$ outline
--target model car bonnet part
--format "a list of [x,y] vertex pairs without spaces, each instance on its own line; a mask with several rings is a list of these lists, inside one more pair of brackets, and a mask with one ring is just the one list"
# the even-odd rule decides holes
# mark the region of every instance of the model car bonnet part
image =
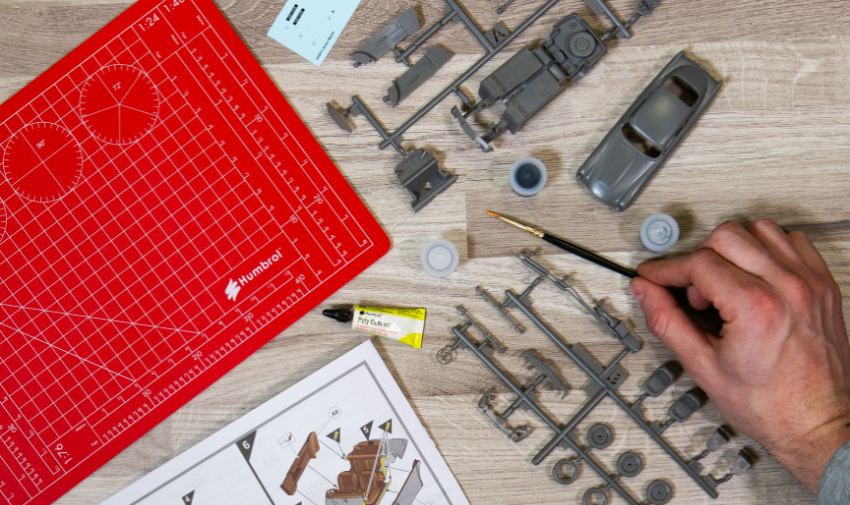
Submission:
[[375,62],[396,46],[401,41],[421,28],[421,24],[415,9],[411,8],[402,13],[400,16],[366,42],[356,51],[351,55],[354,62],[355,67]]
[[413,66],[399,78],[394,81],[392,86],[388,90],[388,94],[383,98],[384,102],[394,107],[410,95],[430,78],[452,58],[453,54],[441,46],[435,45],[428,49],[422,59]]
[[671,61],[641,94],[578,171],[577,178],[594,196],[617,211],[625,210],[682,141],[711,103],[721,87],[721,82],[716,80],[704,69],[686,56],[683,50]]

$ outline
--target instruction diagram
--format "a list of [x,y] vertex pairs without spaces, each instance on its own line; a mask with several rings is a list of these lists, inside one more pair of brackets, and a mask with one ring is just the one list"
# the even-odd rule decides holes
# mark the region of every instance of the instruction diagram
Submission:
[[105,501],[102,505],[230,505],[234,504],[309,505],[464,505],[468,502],[451,472],[371,343],[366,342]]

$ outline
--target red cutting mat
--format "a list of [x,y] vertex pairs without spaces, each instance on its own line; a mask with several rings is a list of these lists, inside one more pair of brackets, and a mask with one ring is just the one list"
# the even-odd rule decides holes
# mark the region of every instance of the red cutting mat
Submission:
[[0,503],[24,504],[49,503],[72,487],[383,255],[390,246],[384,233],[211,0],[142,0],[0,107],[0,146],[5,179],[0,185]]

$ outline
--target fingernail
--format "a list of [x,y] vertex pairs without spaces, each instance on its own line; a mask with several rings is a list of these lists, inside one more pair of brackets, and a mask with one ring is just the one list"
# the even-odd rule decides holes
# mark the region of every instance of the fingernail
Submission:
[[643,301],[645,294],[644,289],[638,284],[633,284],[630,288],[631,295],[636,301],[641,302]]

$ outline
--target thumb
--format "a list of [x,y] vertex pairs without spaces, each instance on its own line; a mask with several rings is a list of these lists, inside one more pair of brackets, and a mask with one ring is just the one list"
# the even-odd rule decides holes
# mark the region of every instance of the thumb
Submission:
[[716,366],[715,351],[710,340],[711,336],[697,327],[678,304],[673,295],[668,289],[645,279],[638,277],[631,282],[631,295],[639,302],[644,313],[648,329],[673,351],[690,374],[699,382],[697,376],[705,376]]

